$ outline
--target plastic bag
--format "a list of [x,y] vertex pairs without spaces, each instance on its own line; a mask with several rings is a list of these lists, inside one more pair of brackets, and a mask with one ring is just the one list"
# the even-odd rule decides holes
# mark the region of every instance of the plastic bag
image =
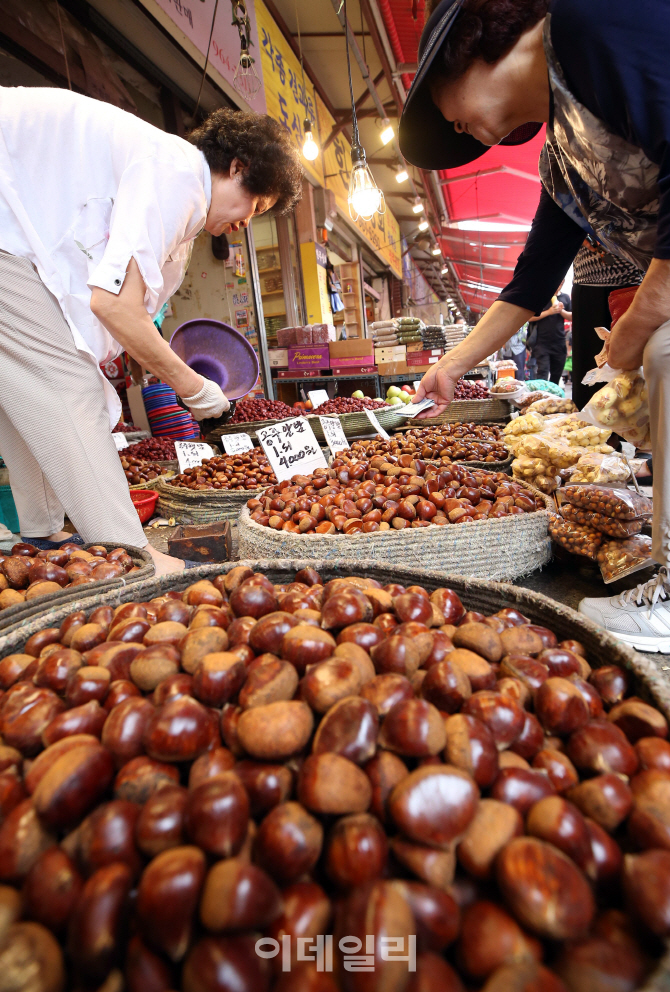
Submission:
[[611,434],[610,428],[600,428],[593,425],[589,425],[569,431],[564,435],[568,444],[586,447],[595,447],[606,443]]
[[581,455],[576,463],[570,482],[603,485],[626,482],[630,477],[630,470],[622,456],[616,453],[605,453],[590,451]]
[[510,421],[505,427],[503,433],[506,435],[518,435],[542,430],[544,423],[544,419],[539,413],[530,413]]
[[603,544],[596,555],[599,563],[604,584],[608,584],[656,563],[652,557],[652,543],[651,538],[645,535],[638,535],[623,541],[609,541]]
[[573,523],[560,516],[551,516],[548,525],[548,530],[552,540],[571,553],[586,557],[595,560],[604,536],[597,530],[591,527]]
[[540,390],[560,397],[565,397],[565,393],[563,389],[554,383],[547,380],[535,379],[537,380],[530,380],[525,383],[526,388],[531,392]]
[[525,456],[543,459],[549,463],[557,470],[565,469],[576,463],[585,450],[566,443],[564,439],[547,431],[542,431],[534,434],[525,435],[517,446],[516,452],[517,457]]
[[591,399],[583,409],[582,416],[592,424],[614,431],[639,448],[650,447],[649,428],[649,412],[646,382],[640,370],[622,371],[618,372],[605,364],[601,369],[593,370],[584,377],[585,384],[592,385],[599,382],[607,382]]
[[562,490],[565,500],[576,506],[607,516],[623,520],[630,520],[640,517],[651,517],[653,506],[651,499],[627,489],[592,485],[582,485],[571,483]]
[[560,506],[559,511],[562,517],[570,522],[594,528],[604,534],[612,538],[623,539],[633,536],[641,532],[644,522],[643,518],[626,521],[596,513],[577,507],[563,500],[559,493]]
[[[524,413],[528,408],[528,407],[542,399],[547,399],[552,397],[552,393],[541,391],[530,391],[526,388],[524,394],[517,399],[515,403]],[[524,388],[527,387],[527,383],[524,383]]]
[[571,399],[556,397],[551,397],[538,400],[529,406],[527,410],[537,412],[544,415],[563,413],[569,413],[577,411],[577,408]]

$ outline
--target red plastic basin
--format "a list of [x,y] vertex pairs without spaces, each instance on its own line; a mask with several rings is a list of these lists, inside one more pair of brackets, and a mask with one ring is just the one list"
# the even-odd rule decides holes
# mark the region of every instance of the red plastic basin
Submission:
[[140,520],[144,525],[153,515],[158,498],[158,493],[150,490],[134,490],[130,492],[132,501],[138,513]]

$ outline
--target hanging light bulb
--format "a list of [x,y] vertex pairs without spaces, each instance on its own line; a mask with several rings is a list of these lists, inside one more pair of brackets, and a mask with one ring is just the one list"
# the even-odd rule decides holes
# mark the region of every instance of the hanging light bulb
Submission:
[[431,251],[432,255],[437,256],[441,254],[441,248],[437,245],[435,245],[432,249]]
[[412,208],[413,213],[416,214],[422,213],[424,210],[424,206],[420,199],[417,197],[416,201]]
[[231,0],[233,11],[233,24],[237,27],[240,40],[240,58],[233,77],[233,86],[236,90],[247,102],[254,98],[261,86],[261,81],[254,67],[255,61],[249,52],[249,47],[252,43],[250,37],[251,25],[244,0]]
[[404,169],[400,169],[396,174],[395,179],[399,184],[405,182],[409,177],[409,173]]
[[[441,275],[445,275],[448,274],[449,270],[448,266],[444,265],[441,270]],[[449,299],[448,297],[448,302],[453,302]]]
[[384,128],[381,132],[380,137],[381,141],[384,146],[393,140],[394,136],[394,131],[392,126],[387,118],[385,118],[382,123]]
[[426,219],[422,219],[418,226],[418,229],[423,232],[429,228],[429,224],[427,220]]
[[352,132],[351,155],[352,167],[350,177],[348,196],[349,212],[352,220],[357,221],[359,217],[365,220],[371,220],[375,213],[384,214],[386,209],[384,195],[377,185],[367,163],[365,151],[360,142],[351,71],[349,44],[349,27],[347,17],[346,0],[343,1],[344,25],[347,61],[348,79],[352,111]]
[[348,198],[350,216],[355,221],[359,217],[369,221],[375,213],[385,214],[384,194],[378,187],[367,164],[364,150],[360,144],[352,146],[352,168],[350,179]]
[[312,125],[310,119],[305,119],[304,124],[304,141],[302,151],[303,156],[309,161],[314,161],[317,157],[319,153],[318,146],[314,140],[312,133]]

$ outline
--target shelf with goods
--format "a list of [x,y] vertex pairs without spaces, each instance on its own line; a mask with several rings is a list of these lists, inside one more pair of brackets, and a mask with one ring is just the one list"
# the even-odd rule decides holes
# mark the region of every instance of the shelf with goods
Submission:
[[347,333],[347,338],[364,338],[366,325],[362,307],[362,299],[360,279],[360,265],[356,262],[343,263],[336,267],[342,290],[341,294],[344,305],[343,320]]
[[277,243],[259,246],[256,251],[267,343],[269,348],[276,347],[276,331],[286,325],[286,312],[279,247]]

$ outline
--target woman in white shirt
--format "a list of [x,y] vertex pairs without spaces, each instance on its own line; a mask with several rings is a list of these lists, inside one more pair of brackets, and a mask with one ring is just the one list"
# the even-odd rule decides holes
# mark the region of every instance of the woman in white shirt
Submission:
[[[287,130],[267,116],[218,110],[185,140],[164,132],[118,108],[60,89],[0,88],[0,452],[7,463],[23,539],[65,540],[64,512],[86,541],[114,541],[146,547],[147,541],[133,505],[110,431],[120,418],[120,401],[98,366],[125,351],[177,391],[197,420],[220,415],[229,405],[219,386],[194,372],[173,353],[151,320],[182,282],[193,239],[204,229],[214,236],[245,228],[253,216],[273,208],[281,213],[292,208],[302,193],[302,169]],[[150,549],[159,573],[183,567],[182,563]]]

